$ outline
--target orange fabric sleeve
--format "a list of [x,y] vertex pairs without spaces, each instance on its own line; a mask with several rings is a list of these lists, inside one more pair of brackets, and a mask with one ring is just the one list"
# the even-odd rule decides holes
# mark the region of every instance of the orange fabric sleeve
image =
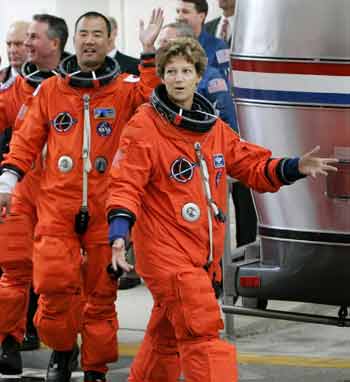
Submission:
[[25,173],[31,169],[32,165],[39,153],[41,153],[43,146],[47,139],[49,122],[47,116],[47,105],[49,101],[47,98],[43,85],[41,88],[33,98],[31,106],[26,115],[20,128],[13,133],[10,146],[10,153],[5,156],[5,159],[2,164],[6,167],[6,165],[14,166]]
[[161,82],[159,78],[156,73],[155,60],[154,58],[146,60],[148,64],[154,64],[154,66],[144,66],[141,64],[139,65],[140,75],[140,81],[137,83],[135,96],[133,104],[134,108],[135,108],[144,103],[149,101],[150,96],[154,88],[158,86]]
[[13,85],[9,88],[5,90],[0,92],[0,133],[3,133],[6,128],[12,127],[13,124],[15,120],[17,114],[14,109],[15,100],[14,99],[13,95],[14,89],[14,85]]
[[228,158],[227,168],[228,174],[232,177],[237,179],[247,186],[259,192],[276,192],[283,184],[279,179],[276,172],[276,169],[280,160],[271,157],[271,151],[261,146],[240,140],[240,137],[230,129],[225,129],[227,147],[228,153],[225,158]]
[[[152,155],[154,150],[152,150],[153,142],[149,134],[145,134],[145,125],[147,125],[147,117],[140,110],[130,121],[127,125],[121,138],[120,145],[118,150],[114,158],[110,173],[110,178],[107,203],[107,214],[111,209],[121,208],[125,208],[132,212],[137,217],[145,188],[152,174],[153,162]],[[153,129],[151,124],[148,128]]]

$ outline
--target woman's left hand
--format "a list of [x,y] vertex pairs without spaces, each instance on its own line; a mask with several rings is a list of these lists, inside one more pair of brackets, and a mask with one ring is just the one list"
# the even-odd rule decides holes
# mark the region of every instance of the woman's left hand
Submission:
[[331,164],[339,162],[337,158],[328,158],[316,157],[315,154],[320,151],[320,146],[316,146],[309,152],[300,157],[299,162],[299,172],[305,175],[311,175],[314,179],[319,175],[323,175],[327,176],[330,171],[336,172],[338,170],[337,167],[331,165]]

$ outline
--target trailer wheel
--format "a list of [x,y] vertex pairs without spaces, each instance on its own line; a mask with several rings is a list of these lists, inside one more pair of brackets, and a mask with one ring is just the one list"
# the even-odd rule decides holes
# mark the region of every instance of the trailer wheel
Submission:
[[242,297],[242,303],[243,307],[255,309],[259,309],[264,310],[266,309],[268,304],[268,300],[266,299],[259,298],[253,297]]

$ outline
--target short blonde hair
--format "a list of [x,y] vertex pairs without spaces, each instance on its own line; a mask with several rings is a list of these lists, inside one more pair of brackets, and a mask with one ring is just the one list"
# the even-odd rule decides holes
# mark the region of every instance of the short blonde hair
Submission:
[[156,56],[156,61],[157,73],[159,77],[163,78],[164,76],[165,67],[172,58],[180,56],[183,56],[186,60],[194,65],[197,73],[200,76],[202,76],[206,68],[208,60],[205,52],[198,41],[196,39],[188,37],[178,37],[170,41],[163,47],[158,50]]

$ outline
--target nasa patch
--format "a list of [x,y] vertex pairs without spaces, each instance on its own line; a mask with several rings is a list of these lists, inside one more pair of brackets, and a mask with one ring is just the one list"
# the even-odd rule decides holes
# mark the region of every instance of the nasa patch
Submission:
[[221,154],[214,154],[213,157],[214,164],[214,168],[224,168],[225,166],[225,162],[224,155],[220,153]]
[[72,117],[68,112],[60,112],[54,119],[51,123],[57,132],[61,133],[65,133],[69,131],[72,127],[73,125],[77,123],[77,120]]
[[106,137],[111,135],[112,131],[112,126],[109,122],[105,121],[101,122],[96,126],[96,128],[97,134],[102,137]]

